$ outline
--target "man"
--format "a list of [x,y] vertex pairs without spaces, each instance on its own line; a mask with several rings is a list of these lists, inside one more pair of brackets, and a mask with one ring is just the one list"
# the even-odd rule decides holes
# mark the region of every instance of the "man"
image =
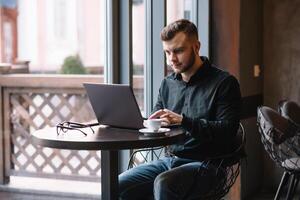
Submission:
[[223,175],[214,173],[215,166],[213,164],[205,165],[202,161],[209,157],[232,151],[235,136],[239,125],[241,95],[238,82],[234,77],[210,64],[207,58],[199,56],[200,44],[197,29],[194,24],[187,20],[182,19],[174,22],[165,27],[161,32],[161,38],[168,65],[174,70],[174,73],[168,76],[162,81],[157,102],[154,109],[154,113],[148,118],[160,118],[165,122],[169,124],[180,124],[186,131],[186,138],[182,143],[170,146],[170,155],[156,161],[139,166],[125,172],[119,176],[119,183],[120,199],[144,199],[145,196],[154,195],[156,200],[176,200],[181,199],[194,198],[209,191],[218,181],[218,178]]

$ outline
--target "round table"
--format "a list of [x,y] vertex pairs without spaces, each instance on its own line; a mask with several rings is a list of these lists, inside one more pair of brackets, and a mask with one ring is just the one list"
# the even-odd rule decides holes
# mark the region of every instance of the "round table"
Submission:
[[86,136],[78,130],[69,130],[65,133],[58,135],[56,127],[46,128],[38,130],[31,135],[31,139],[34,144],[47,147],[63,149],[86,150],[101,150],[101,184],[102,198],[103,200],[118,199],[118,170],[119,166],[118,151],[124,149],[132,149],[152,147],[163,146],[177,143],[183,140],[185,131],[180,128],[172,129],[163,136],[159,137],[146,137],[137,130],[124,129],[98,126],[98,127],[93,128],[95,131],[94,135],[89,129],[83,131],[89,134]]

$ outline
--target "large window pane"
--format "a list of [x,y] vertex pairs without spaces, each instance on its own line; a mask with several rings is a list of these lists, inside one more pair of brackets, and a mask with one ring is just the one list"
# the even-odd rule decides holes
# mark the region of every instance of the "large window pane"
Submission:
[[105,52],[105,45],[104,41],[105,35],[105,0],[41,0],[18,0],[18,16],[17,20],[18,28],[17,34],[18,40],[17,50],[18,54],[17,60],[22,61],[29,61],[29,69],[31,73],[53,73],[104,74]]
[[192,0],[167,0],[167,24],[168,24],[176,20],[184,18],[187,19],[191,19],[192,5]]
[[[192,14],[192,0],[167,0],[167,24],[168,24],[179,19],[181,19],[183,18],[191,20]],[[166,73],[169,74],[173,72],[171,68],[168,66],[167,65]]]
[[145,51],[145,4],[144,0],[133,0],[132,3],[132,50],[133,72],[133,87],[135,96],[142,113],[144,113],[144,67],[145,61],[144,57]]

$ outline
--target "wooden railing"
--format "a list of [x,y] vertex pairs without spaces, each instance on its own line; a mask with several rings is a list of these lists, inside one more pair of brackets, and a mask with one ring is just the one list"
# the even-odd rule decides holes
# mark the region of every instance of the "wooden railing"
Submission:
[[62,121],[69,121],[86,122],[95,119],[94,115],[82,85],[83,82],[103,82],[103,77],[99,76],[63,75],[0,75],[0,112],[1,116],[0,125],[0,137],[1,141],[0,150],[0,168],[1,172],[0,177],[2,184],[8,182],[11,175],[20,176],[40,177],[96,181],[100,181],[100,164],[101,160],[99,151],[83,151],[63,150],[48,148],[43,148],[32,144],[29,139],[30,134],[34,131],[49,126],[53,126]]
[[[101,162],[100,151],[85,151],[63,150],[39,147],[31,143],[29,138],[30,134],[36,130],[50,126],[54,126],[58,123],[65,121],[87,122],[95,119],[94,113],[89,102],[82,84],[84,82],[104,83],[104,76],[96,75],[55,75],[13,74],[11,75],[0,75],[0,179],[0,183],[4,184],[9,182],[9,176],[22,176],[52,178],[87,181],[100,181],[101,171]],[[143,93],[143,76],[136,76],[133,78],[134,84],[134,93],[140,95]]]

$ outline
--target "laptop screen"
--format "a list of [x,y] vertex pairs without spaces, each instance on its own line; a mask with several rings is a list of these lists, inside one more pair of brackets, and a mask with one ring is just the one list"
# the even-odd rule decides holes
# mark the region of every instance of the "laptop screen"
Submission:
[[108,125],[121,128],[138,129],[143,128],[143,118],[133,93],[132,89],[129,85],[113,84],[83,83],[87,93],[89,99],[96,116],[99,123],[104,125]]

